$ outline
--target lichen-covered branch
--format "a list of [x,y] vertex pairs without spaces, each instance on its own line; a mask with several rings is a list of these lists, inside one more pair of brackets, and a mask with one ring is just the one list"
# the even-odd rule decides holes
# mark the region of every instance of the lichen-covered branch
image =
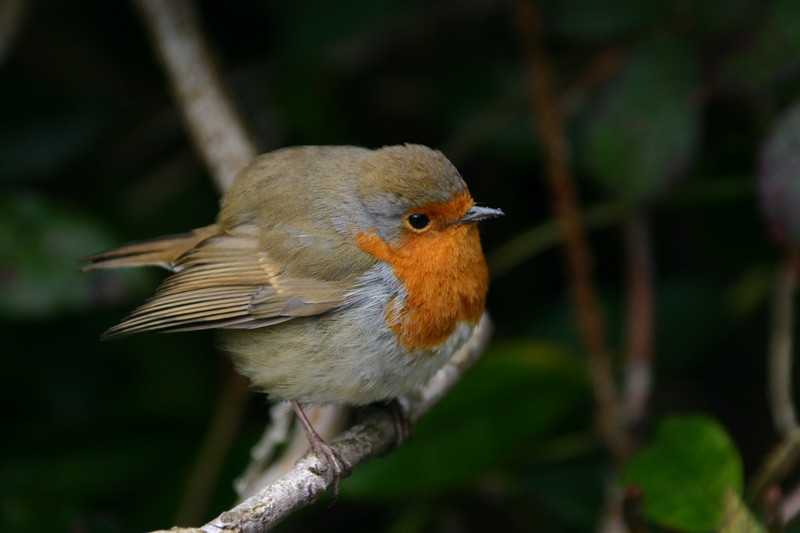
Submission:
[[182,113],[196,147],[210,169],[219,188],[223,191],[227,189],[239,171],[253,159],[257,152],[222,83],[214,60],[198,23],[198,18],[192,4],[187,0],[134,0],[150,33],[153,45],[161,60]]

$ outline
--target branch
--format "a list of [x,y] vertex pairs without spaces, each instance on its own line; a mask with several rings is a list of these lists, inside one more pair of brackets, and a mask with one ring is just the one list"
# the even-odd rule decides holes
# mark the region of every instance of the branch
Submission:
[[635,213],[625,222],[624,231],[625,248],[628,262],[627,268],[628,334],[625,362],[623,401],[625,410],[626,422],[629,426],[634,426],[641,422],[646,412],[652,388],[652,367],[654,343],[654,326],[655,322],[652,250],[650,235],[646,217],[643,213]]
[[[199,528],[171,528],[171,533],[218,533],[236,531],[259,533],[270,530],[295,511],[316,502],[332,484],[333,474],[324,459],[312,452],[304,457],[286,474],[248,499]],[[405,399],[411,421],[416,422],[438,403],[477,359],[488,341],[491,331],[491,324],[488,316],[484,315],[467,344],[455,354],[449,363],[437,372],[427,385]],[[373,408],[367,410],[361,422],[349,429],[331,444],[345,461],[354,467],[384,454],[394,446],[397,438],[396,429],[391,413],[387,409]]]
[[[793,402],[792,383],[792,344],[794,307],[793,303],[796,286],[795,258],[790,255],[778,271],[772,297],[772,318],[769,351],[768,390],[773,422],[782,440],[766,458],[754,476],[749,488],[749,500],[754,501],[761,501],[769,488],[778,484],[800,460],[800,430]],[[797,496],[790,499],[791,505],[797,505]]]
[[781,499],[781,503],[779,517],[781,521],[779,525],[785,527],[797,521],[800,516],[800,484],[798,484]]
[[601,311],[594,285],[590,252],[584,235],[575,187],[572,179],[570,161],[564,131],[564,114],[558,98],[554,95],[552,66],[543,46],[543,30],[537,8],[526,0],[516,0],[516,21],[527,54],[528,72],[531,82],[530,97],[539,134],[547,162],[546,175],[551,192],[554,210],[563,234],[571,294],[578,314],[577,318],[582,340],[588,356],[593,391],[597,405],[597,420],[601,436],[616,459],[626,458],[628,448],[627,437],[620,421],[618,395],[604,333]]
[[796,285],[796,274],[791,263],[788,259],[786,264],[781,266],[777,274],[773,293],[772,318],[769,352],[769,378],[768,386],[770,405],[774,425],[781,437],[785,438],[798,429],[798,423],[793,401],[792,386],[792,338],[793,334],[794,296]]
[[748,493],[748,501],[753,502],[760,502],[770,487],[775,486],[787,475],[800,459],[800,430],[796,430],[785,437],[766,457],[751,481]]
[[202,442],[192,468],[186,490],[176,513],[175,521],[179,523],[189,523],[199,520],[204,514],[214,490],[218,484],[219,476],[229,452],[235,443],[244,415],[245,410],[250,393],[246,379],[229,367],[227,376],[213,414],[207,433]]
[[[296,425],[290,432],[291,424],[295,419],[295,414],[290,404],[283,402],[274,404],[270,411],[270,418],[261,441],[251,450],[251,461],[244,473],[235,480],[234,487],[240,500],[244,500],[281,477],[294,467],[297,462],[308,453],[309,445],[305,431]],[[303,407],[315,430],[325,442],[333,441],[345,428],[350,416],[351,408],[339,405],[313,405]]]
[[2,64],[8,56],[13,48],[20,29],[23,25],[29,6],[28,0],[8,0],[4,1],[0,1],[0,64]]
[[210,169],[220,190],[227,190],[238,172],[256,156],[256,149],[236,111],[221,81],[215,64],[198,23],[198,16],[189,0],[133,0],[149,30],[153,46],[158,53],[169,79],[183,116],[196,147]]

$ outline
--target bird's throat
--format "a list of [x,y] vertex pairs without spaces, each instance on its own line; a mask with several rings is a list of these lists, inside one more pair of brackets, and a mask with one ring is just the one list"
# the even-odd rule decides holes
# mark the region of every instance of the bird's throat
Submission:
[[410,351],[430,351],[444,343],[454,332],[460,323],[476,324],[482,314],[488,285],[488,271],[481,248],[477,227],[470,225],[453,225],[445,230],[424,235],[409,235],[396,247],[391,246],[374,233],[359,233],[355,236],[359,246],[374,257],[391,265],[392,269],[407,291],[407,296],[403,302],[392,302],[386,309],[387,322],[397,335],[402,345]]

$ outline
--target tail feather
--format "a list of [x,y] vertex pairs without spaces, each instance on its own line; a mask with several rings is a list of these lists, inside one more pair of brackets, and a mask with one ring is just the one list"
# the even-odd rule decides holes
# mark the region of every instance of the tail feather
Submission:
[[171,235],[128,244],[89,256],[79,261],[89,263],[79,268],[83,272],[102,269],[148,266],[158,266],[174,272],[178,260],[186,253],[194,248],[203,241],[219,233],[219,227],[215,224],[199,228],[187,233]]

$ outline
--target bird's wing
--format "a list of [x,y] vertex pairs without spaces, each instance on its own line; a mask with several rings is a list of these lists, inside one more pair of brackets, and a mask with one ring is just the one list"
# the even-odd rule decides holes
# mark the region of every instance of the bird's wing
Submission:
[[158,266],[174,272],[178,260],[204,240],[218,234],[221,230],[214,224],[185,233],[165,236],[143,241],[131,243],[83,258],[80,262],[88,262],[80,270],[85,272],[92,270],[147,266]]
[[[163,282],[154,296],[138,308],[121,323],[107,331],[103,338],[121,336],[144,331],[181,331],[218,328],[251,329],[283,322],[296,317],[315,315],[331,310],[342,303],[347,292],[346,288],[338,282],[287,277],[269,258],[268,251],[260,249],[257,226],[241,225],[224,230],[203,228],[189,234],[151,241],[152,247],[140,243],[88,258],[97,262],[88,268],[111,268],[133,264],[168,264],[174,273]],[[163,251],[165,242],[173,242],[176,249],[184,249],[177,255]],[[155,254],[162,256],[155,262],[150,260]],[[203,232],[202,238],[195,238],[198,231]],[[137,262],[136,256],[145,259]],[[128,264],[122,264],[123,257]]]

